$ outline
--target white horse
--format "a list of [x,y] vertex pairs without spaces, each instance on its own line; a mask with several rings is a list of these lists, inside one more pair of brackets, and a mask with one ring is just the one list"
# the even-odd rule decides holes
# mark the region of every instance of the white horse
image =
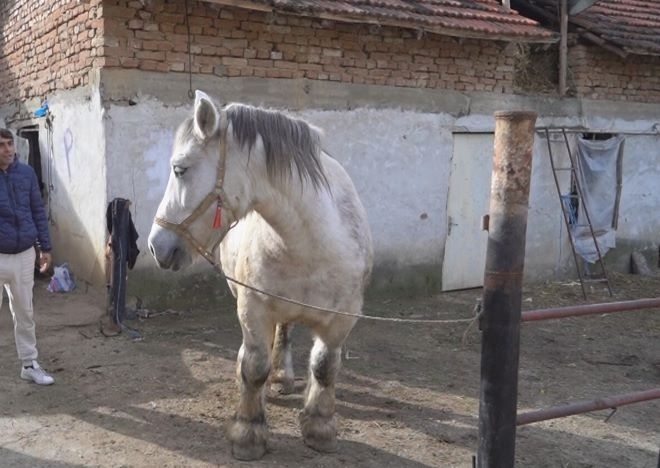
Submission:
[[[177,130],[171,158],[171,174],[149,236],[149,248],[161,268],[176,270],[188,266],[196,252],[213,262],[215,249],[219,243],[222,268],[226,276],[258,289],[247,288],[230,281],[229,286],[237,301],[237,314],[244,335],[237,362],[237,381],[240,391],[240,401],[226,429],[233,456],[243,460],[260,459],[267,450],[267,429],[265,415],[265,385],[268,379],[283,392],[292,392],[294,379],[288,335],[290,323],[299,322],[309,327],[315,337],[309,361],[309,374],[300,421],[304,443],[317,450],[327,452],[336,450],[335,383],[341,360],[341,347],[361,313],[364,290],[369,281],[373,257],[371,236],[365,212],[350,178],[340,164],[320,149],[320,131],[303,121],[278,112],[237,104],[220,108],[204,92],[196,91],[193,117],[185,120]],[[283,301],[263,292],[272,293],[321,308],[342,311],[356,316],[337,314]]]

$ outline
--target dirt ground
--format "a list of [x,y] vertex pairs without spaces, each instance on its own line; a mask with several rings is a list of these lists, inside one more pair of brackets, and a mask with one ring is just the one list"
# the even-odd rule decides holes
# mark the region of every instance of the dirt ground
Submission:
[[[141,333],[142,339],[132,339],[126,333],[110,338],[99,333],[99,318],[105,314],[105,291],[79,286],[72,294],[50,294],[43,279],[36,286],[35,298],[42,365],[53,373],[57,383],[47,388],[20,381],[6,300],[0,315],[0,349],[5,357],[0,363],[0,467],[199,467],[222,466],[344,467],[470,467],[478,446],[478,410],[480,335],[474,328],[462,342],[467,324],[419,324],[361,321],[348,339],[337,394],[340,447],[336,454],[320,454],[303,445],[297,423],[310,339],[304,328],[297,329],[294,344],[296,348],[297,393],[288,396],[268,395],[269,451],[261,461],[250,463],[233,461],[222,428],[237,401],[234,382],[234,362],[241,339],[233,301],[228,298],[153,313],[150,317],[126,322]],[[519,396],[519,411],[660,387],[660,309],[529,323],[522,326]],[[517,467],[657,468],[660,439],[660,400],[623,406],[612,415],[606,410],[518,427],[516,451]],[[411,318],[453,319],[471,317],[480,289],[431,296],[393,299],[371,298],[364,307],[367,314]],[[577,282],[525,285],[523,310],[584,303]],[[587,303],[660,296],[660,277],[616,275],[613,279],[614,298],[599,290],[591,290]]]

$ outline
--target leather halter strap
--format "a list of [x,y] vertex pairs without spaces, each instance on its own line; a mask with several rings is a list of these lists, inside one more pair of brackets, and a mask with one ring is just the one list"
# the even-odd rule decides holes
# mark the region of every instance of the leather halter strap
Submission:
[[229,229],[229,225],[225,228],[221,229],[221,234],[214,243],[211,239],[215,236],[210,236],[206,243],[199,242],[192,234],[189,229],[190,225],[194,222],[216,202],[218,209],[225,209],[231,212],[227,202],[228,198],[223,189],[227,151],[227,133],[228,125],[226,112],[222,112],[221,117],[220,152],[217,170],[216,184],[212,192],[209,192],[191,214],[180,223],[174,223],[156,215],[154,222],[163,228],[171,230],[183,238],[201,255],[208,261],[213,262],[213,252],[224,238]]

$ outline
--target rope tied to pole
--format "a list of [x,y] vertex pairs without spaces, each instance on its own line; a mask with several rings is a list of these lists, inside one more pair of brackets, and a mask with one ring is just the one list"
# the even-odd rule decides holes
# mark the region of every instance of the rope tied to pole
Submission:
[[240,281],[226,275],[216,263],[207,258],[207,260],[219,274],[227,280],[237,285],[253,291],[281,301],[322,312],[332,313],[338,315],[351,316],[360,319],[389,322],[410,323],[433,323],[437,324],[442,323],[446,324],[455,323],[470,323],[464,335],[467,334],[474,324],[481,316],[481,309],[480,302],[475,308],[475,316],[471,318],[451,319],[412,319],[366,315],[361,315],[317,306],[299,301],[263,290]]

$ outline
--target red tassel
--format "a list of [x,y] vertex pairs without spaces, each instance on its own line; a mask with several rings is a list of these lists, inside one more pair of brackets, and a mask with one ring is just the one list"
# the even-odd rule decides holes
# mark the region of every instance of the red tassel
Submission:
[[222,223],[222,207],[220,201],[218,201],[216,208],[213,224],[213,226],[212,224],[213,229],[218,229],[221,227]]

